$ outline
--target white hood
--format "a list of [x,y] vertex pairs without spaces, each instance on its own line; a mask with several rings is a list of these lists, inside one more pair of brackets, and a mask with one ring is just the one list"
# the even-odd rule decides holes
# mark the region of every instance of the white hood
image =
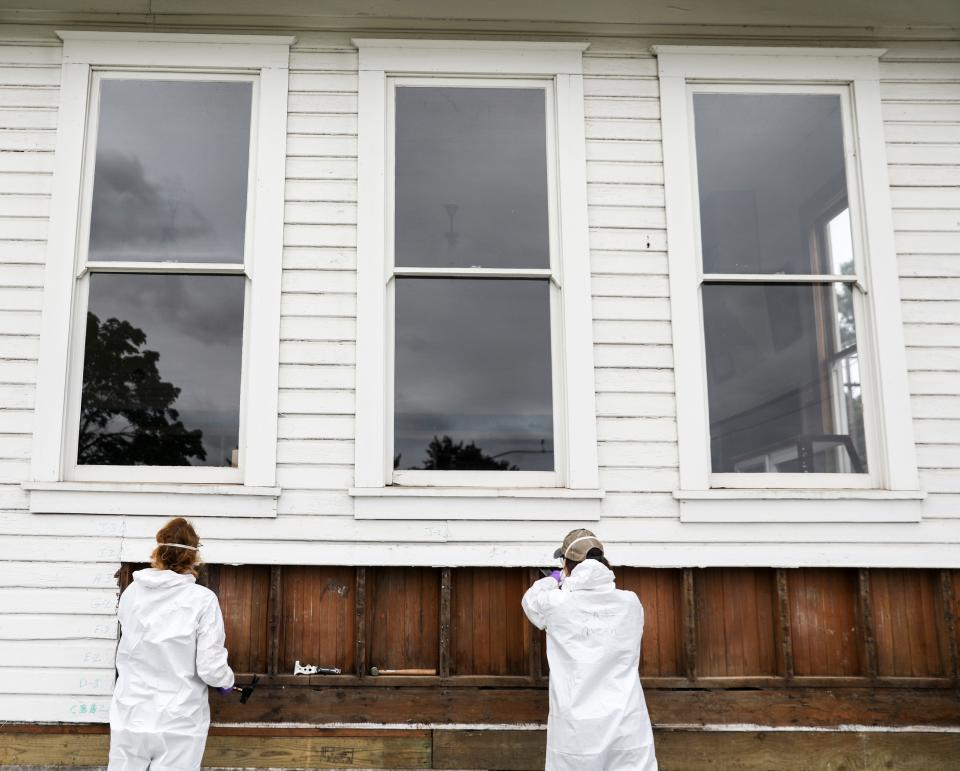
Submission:
[[597,560],[587,559],[575,567],[569,576],[564,579],[561,588],[565,591],[609,591],[615,589],[615,576],[613,572]]
[[133,580],[143,587],[152,589],[159,588],[167,588],[191,583],[195,583],[196,579],[192,574],[181,574],[168,570],[160,570],[149,568],[133,572]]

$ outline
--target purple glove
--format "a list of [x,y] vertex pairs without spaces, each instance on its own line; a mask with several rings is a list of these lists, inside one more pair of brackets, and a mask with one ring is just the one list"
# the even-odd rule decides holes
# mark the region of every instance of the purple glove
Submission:
[[562,571],[559,570],[555,570],[550,573],[550,577],[554,579],[559,583],[562,583],[563,575]]
[[234,691],[233,687],[222,687],[217,689],[220,694],[224,696],[229,695]]

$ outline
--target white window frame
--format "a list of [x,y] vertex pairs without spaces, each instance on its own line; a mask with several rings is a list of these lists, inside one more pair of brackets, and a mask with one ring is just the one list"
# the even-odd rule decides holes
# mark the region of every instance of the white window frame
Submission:
[[[921,504],[912,426],[880,102],[878,60],[885,50],[874,49],[654,46],[659,71],[674,358],[677,389],[680,490],[675,491],[684,521],[918,521]],[[701,261],[692,98],[694,91],[741,93],[839,93],[843,104],[846,173],[856,272],[855,276],[713,275],[706,278],[751,282],[842,281],[853,288],[869,474],[714,474],[711,469],[710,436],[701,295],[704,278]],[[825,498],[852,504],[826,507],[817,504]]]
[[[276,464],[280,306],[289,48],[294,37],[62,31],[63,63],[37,381],[37,403],[30,482],[26,483],[32,512],[113,512],[155,514],[161,497],[168,499],[164,513],[193,515],[276,516]],[[237,275],[246,276],[240,416],[239,468],[191,467],[78,466],[75,459],[82,373],[83,327],[90,267],[103,271]],[[86,260],[96,132],[98,82],[115,77],[197,80],[229,79],[253,82],[246,245],[243,263],[220,265],[90,263]],[[209,495],[228,495],[228,505],[210,500]]]
[[[408,517],[402,505],[381,506],[375,499],[422,497],[420,517],[432,518],[430,502],[452,497],[490,500],[490,496],[537,499],[562,497],[599,500],[593,363],[582,73],[583,44],[471,41],[353,40],[359,51],[357,398],[354,495],[356,516]],[[551,267],[542,271],[520,271],[551,280],[551,307],[555,472],[395,472],[392,467],[393,407],[393,311],[389,288],[395,275],[424,275],[429,269],[393,267],[392,163],[393,95],[396,84],[431,83],[464,86],[542,86],[547,92],[548,151],[555,160],[549,170],[551,205]],[[485,514],[465,503],[452,510],[449,500],[436,506],[438,518],[474,517],[514,516],[507,506],[497,513],[484,505]],[[562,518],[584,517],[584,508],[556,515]],[[443,270],[442,274],[471,274],[472,270]],[[518,275],[516,271],[498,271],[506,275]]]

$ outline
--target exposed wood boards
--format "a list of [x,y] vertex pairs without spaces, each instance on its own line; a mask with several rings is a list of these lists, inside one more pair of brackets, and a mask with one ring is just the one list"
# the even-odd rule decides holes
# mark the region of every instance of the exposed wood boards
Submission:
[[783,571],[788,595],[788,616],[795,674],[800,676],[827,675],[854,676],[862,673],[860,658],[860,642],[857,606],[857,571],[832,569],[806,569]]
[[684,653],[683,571],[675,569],[618,568],[616,572],[619,588],[635,592],[644,606],[644,628],[641,649],[641,676],[680,676],[685,674]]
[[237,672],[266,672],[269,659],[269,622],[270,568],[265,566],[238,566],[216,569],[216,587],[210,586],[217,593],[223,613],[230,666]]
[[[331,767],[471,769],[482,767],[521,771],[535,771],[543,767],[545,732],[500,730],[374,731],[308,731],[291,729],[283,733],[227,732],[213,728],[203,762],[205,767],[234,767],[244,764],[277,767]],[[892,734],[847,732],[816,733],[804,732],[775,733],[759,731],[699,731],[675,729],[654,731],[656,751],[661,767],[700,770],[721,768],[742,771],[765,771],[770,768],[819,769],[835,764],[859,768],[896,768],[908,771],[938,771],[953,768],[953,761],[960,749],[958,734],[914,732]],[[103,731],[76,733],[59,726],[51,727],[56,733],[23,732],[24,726],[11,726],[0,749],[0,763],[11,765],[104,765],[107,755],[108,737]]]
[[438,639],[439,627],[440,570],[428,568],[410,568],[406,569],[382,567],[367,571],[366,622],[370,665],[383,669],[437,669],[439,653]]
[[293,674],[295,662],[323,667],[336,667],[347,673],[354,672],[356,652],[355,623],[356,591],[355,583],[356,571],[350,567],[332,567],[326,568],[285,566],[282,575],[281,603],[282,607],[277,671],[281,674]]
[[[718,725],[732,722],[762,726],[798,726],[825,727],[848,725],[905,726],[956,726],[960,720],[960,706],[954,689],[946,688],[844,687],[737,688],[689,689],[646,687],[645,693],[652,720],[657,725]],[[266,685],[258,687],[256,697],[244,705],[221,700],[211,703],[215,723],[271,722],[472,723],[516,724],[545,722],[549,700],[545,688],[439,687],[401,686],[292,688]]]
[[463,568],[453,571],[451,599],[452,610],[450,636],[450,675],[528,675],[529,661],[529,637],[527,633],[528,624],[520,609],[520,600],[527,587],[527,571],[522,568]]

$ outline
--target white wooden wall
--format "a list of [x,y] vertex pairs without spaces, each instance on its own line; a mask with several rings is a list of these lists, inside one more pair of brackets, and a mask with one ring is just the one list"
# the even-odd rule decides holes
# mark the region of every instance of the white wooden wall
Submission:
[[[893,525],[681,525],[672,492],[678,481],[656,62],[647,51],[654,39],[597,38],[585,56],[586,125],[598,424],[602,485],[607,492],[599,528],[614,562],[653,565],[847,565],[960,566],[960,43],[891,43],[882,64],[884,107],[915,426],[923,486],[928,492],[922,523]],[[291,59],[282,324],[279,467],[280,515],[275,521],[205,520],[198,523],[210,562],[393,564],[533,564],[545,562],[571,523],[355,522],[347,490],[352,481],[354,388],[357,56],[346,33],[299,32]],[[159,520],[140,517],[30,516],[20,483],[28,476],[42,280],[58,97],[60,50],[52,26],[0,29],[0,720],[104,721],[113,675],[115,573],[120,559],[145,560]],[[716,43],[715,37],[665,41]],[[840,44],[878,45],[849,37]]]

